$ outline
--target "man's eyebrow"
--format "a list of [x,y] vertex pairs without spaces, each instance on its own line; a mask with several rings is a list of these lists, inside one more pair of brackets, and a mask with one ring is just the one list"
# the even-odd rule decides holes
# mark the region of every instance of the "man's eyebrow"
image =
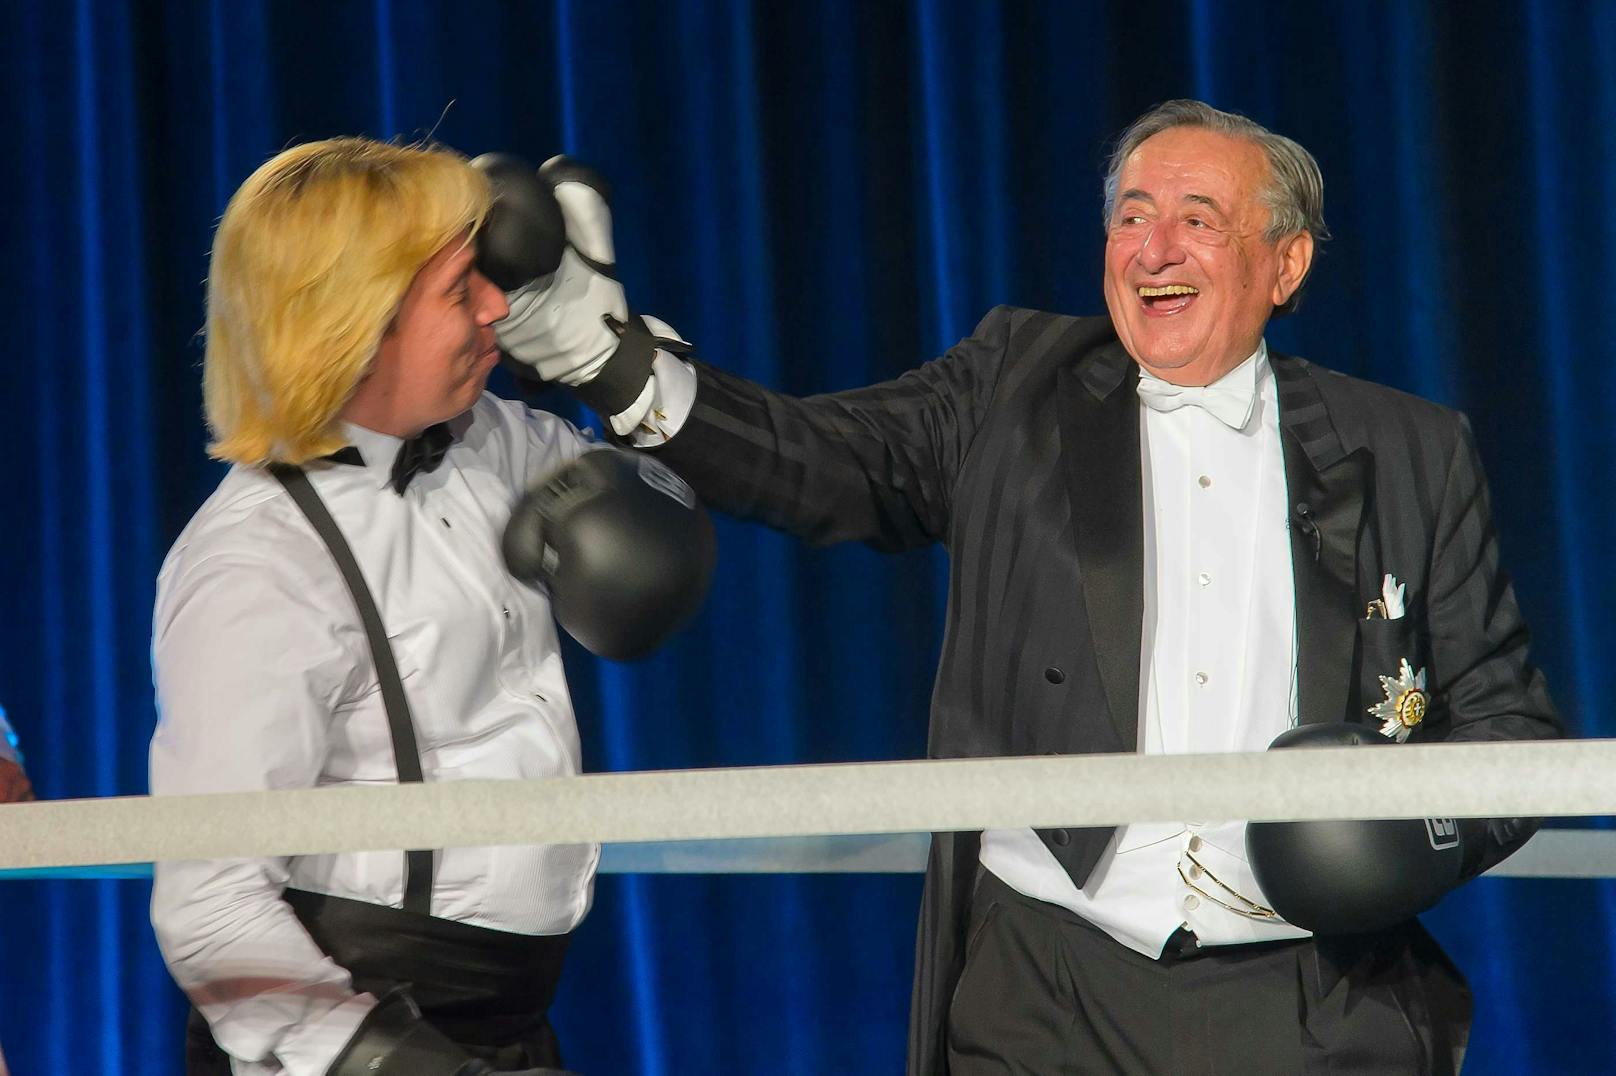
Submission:
[[1123,201],[1136,200],[1145,202],[1150,204],[1154,204],[1154,198],[1147,192],[1138,188],[1131,188],[1122,192],[1118,198],[1119,202]]
[[449,281],[446,291],[452,291],[457,289],[468,280],[471,273],[475,266],[475,257],[467,257],[461,267]]
[[1191,193],[1184,196],[1184,201],[1205,205],[1211,208],[1223,216],[1227,216],[1227,213],[1217,200],[1209,196],[1200,194]]

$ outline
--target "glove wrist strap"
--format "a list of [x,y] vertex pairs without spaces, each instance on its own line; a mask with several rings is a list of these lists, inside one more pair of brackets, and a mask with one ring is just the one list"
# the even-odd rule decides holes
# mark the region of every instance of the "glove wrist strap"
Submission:
[[584,403],[603,416],[612,416],[625,411],[637,401],[650,378],[655,351],[661,349],[676,354],[686,354],[691,348],[686,342],[654,336],[639,315],[631,314],[627,322],[621,322],[609,315],[604,318],[607,325],[619,338],[618,346],[595,377],[574,389],[575,393]]
[[327,1070],[326,1076],[477,1076],[490,1070],[472,1059],[441,1033],[423,1021],[420,1010],[404,987],[396,987],[383,995]]

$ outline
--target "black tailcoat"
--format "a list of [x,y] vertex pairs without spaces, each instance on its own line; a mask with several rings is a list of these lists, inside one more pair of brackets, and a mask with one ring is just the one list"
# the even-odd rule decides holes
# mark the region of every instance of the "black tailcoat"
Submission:
[[[944,541],[951,561],[946,631],[931,703],[929,753],[934,758],[1135,751],[1143,595],[1143,525],[1137,372],[1107,320],[1000,307],[943,357],[879,386],[802,399],[788,398],[703,366],[693,414],[660,454],[713,506],[823,543],[859,539],[888,550]],[[1361,720],[1402,657],[1427,670],[1433,707],[1418,734],[1424,740],[1548,738],[1562,731],[1540,675],[1527,659],[1527,631],[1499,562],[1486,485],[1467,422],[1449,408],[1273,353],[1289,501],[1298,634],[1300,712],[1305,722]],[[977,868],[978,834],[934,836],[920,922],[909,1059],[911,1073],[943,1073],[942,1025],[963,960],[964,923]],[[1099,828],[1041,831],[1045,843],[1081,887],[1113,832]],[[1407,614],[1401,620],[1364,619],[1388,571],[1407,586]],[[1484,868],[1514,848],[1490,848]]]

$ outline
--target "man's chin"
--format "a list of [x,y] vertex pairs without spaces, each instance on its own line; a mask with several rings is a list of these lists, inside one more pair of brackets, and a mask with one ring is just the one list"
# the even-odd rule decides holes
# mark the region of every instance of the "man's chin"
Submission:
[[457,402],[460,406],[456,412],[456,416],[470,409],[478,402],[485,389],[487,377],[479,378],[473,385],[468,385],[458,398]]
[[1135,339],[1128,348],[1130,354],[1142,367],[1160,375],[1194,365],[1201,352],[1197,349],[1158,340],[1139,341]]
[[498,359],[497,352],[492,360],[485,362],[480,360],[474,367],[469,370],[458,394],[462,398],[467,400],[468,407],[477,400],[485,389],[492,372],[497,364]]
[[1175,369],[1194,362],[1204,349],[1207,334],[1194,331],[1185,319],[1161,319],[1138,316],[1130,319],[1118,334],[1126,349],[1133,358],[1150,369]]
[[473,408],[480,398],[486,386],[486,375],[463,384],[451,394],[443,399],[443,406],[439,408],[434,422],[446,422],[458,417]]

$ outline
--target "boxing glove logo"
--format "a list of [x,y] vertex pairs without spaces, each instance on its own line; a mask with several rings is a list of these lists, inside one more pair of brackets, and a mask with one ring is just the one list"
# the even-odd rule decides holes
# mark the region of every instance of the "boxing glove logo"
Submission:
[[1432,848],[1439,851],[1456,847],[1460,841],[1456,818],[1426,818],[1425,822],[1429,841]]
[[686,509],[693,509],[696,505],[696,498],[692,488],[670,469],[645,455],[636,456],[639,477],[654,489],[681,503]]

